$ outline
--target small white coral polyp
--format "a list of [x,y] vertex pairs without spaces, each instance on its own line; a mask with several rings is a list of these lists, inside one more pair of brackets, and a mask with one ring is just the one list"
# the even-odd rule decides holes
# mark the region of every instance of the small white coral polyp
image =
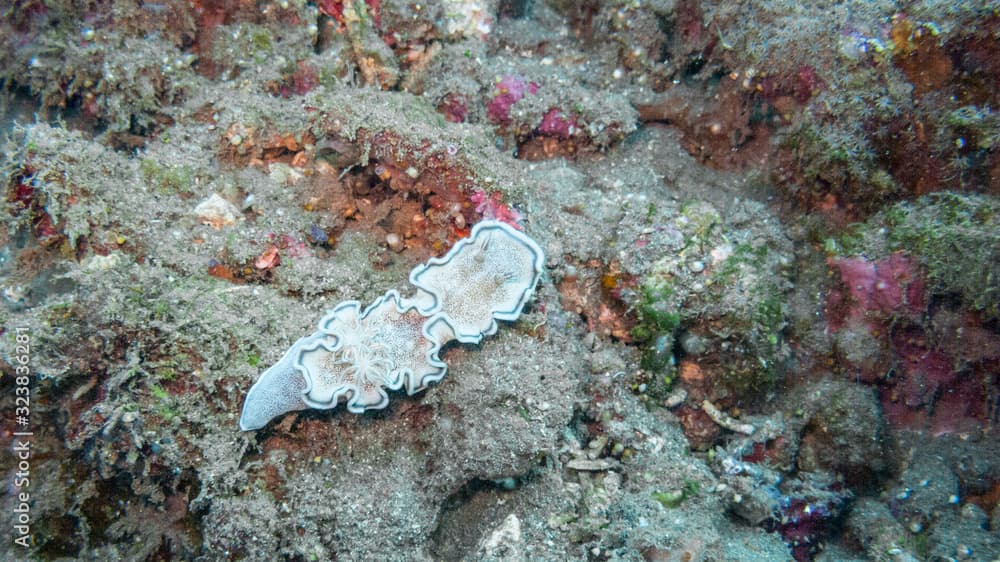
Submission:
[[499,221],[482,221],[474,227],[469,238],[458,241],[448,253],[412,270],[409,280],[419,288],[414,298],[404,299],[392,289],[362,311],[359,301],[344,301],[322,318],[317,332],[296,342],[278,363],[264,372],[248,393],[240,420],[241,430],[258,429],[282,413],[309,408],[331,409],[345,399],[347,409],[355,414],[386,407],[389,401],[386,391],[404,389],[411,395],[444,378],[448,366],[437,356],[442,346],[452,340],[474,344],[497,330],[496,320],[516,320],[540,279],[544,259],[540,247],[526,235]]

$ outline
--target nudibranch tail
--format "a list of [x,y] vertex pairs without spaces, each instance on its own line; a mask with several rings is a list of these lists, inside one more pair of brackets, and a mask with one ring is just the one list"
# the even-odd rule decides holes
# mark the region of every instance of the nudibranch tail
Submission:
[[307,386],[306,380],[293,364],[299,353],[299,344],[295,343],[285,354],[280,361],[265,371],[251,388],[247,395],[239,422],[241,430],[248,431],[264,427],[271,419],[287,412],[306,409],[310,407],[303,401],[303,393]]
[[499,221],[483,221],[474,227],[469,238],[458,241],[446,255],[413,269],[409,279],[418,289],[415,296],[405,300],[393,289],[362,310],[359,301],[344,301],[322,318],[317,332],[298,341],[277,364],[266,371],[248,393],[240,423],[242,430],[262,428],[269,420],[288,411],[310,408],[328,409],[346,401],[346,408],[355,414],[388,405],[387,391],[404,389],[411,395],[444,378],[448,366],[437,356],[442,346],[452,340],[472,344],[497,331],[497,320],[516,321],[533,292],[542,273],[543,253],[537,244],[521,232]]

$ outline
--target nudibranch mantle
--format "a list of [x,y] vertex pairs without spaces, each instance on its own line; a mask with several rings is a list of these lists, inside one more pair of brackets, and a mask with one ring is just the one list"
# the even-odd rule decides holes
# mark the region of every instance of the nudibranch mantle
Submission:
[[534,291],[542,272],[544,256],[540,247],[531,238],[503,222],[488,220],[476,224],[468,237],[457,242],[444,257],[432,259],[412,270],[409,279],[418,291],[408,300],[392,289],[362,310],[359,301],[346,301],[336,306],[321,319],[317,331],[295,342],[278,363],[266,370],[248,392],[239,423],[243,431],[258,429],[283,413],[310,408],[330,409],[345,401],[347,410],[354,413],[383,408],[390,402],[386,391],[405,389],[409,396],[444,378],[448,366],[438,356],[440,349],[451,340],[473,344],[498,330],[497,320],[516,321]]

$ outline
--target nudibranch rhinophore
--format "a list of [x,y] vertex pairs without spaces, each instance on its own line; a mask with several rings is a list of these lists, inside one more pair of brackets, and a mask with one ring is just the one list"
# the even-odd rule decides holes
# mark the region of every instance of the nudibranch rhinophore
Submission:
[[316,332],[295,342],[279,361],[263,373],[247,394],[239,424],[243,431],[259,429],[274,418],[288,412],[310,408],[330,409],[345,401],[347,410],[354,413],[384,408],[389,400],[386,390],[405,389],[409,396],[444,378],[448,366],[437,355],[447,342],[477,343],[498,330],[497,320],[516,321],[540,279],[545,256],[538,244],[522,232],[503,222],[488,220],[476,224],[468,237],[458,241],[442,258],[434,258],[412,270],[409,280],[418,289],[412,298],[403,298],[393,289],[363,309],[358,301],[341,302],[321,319]]

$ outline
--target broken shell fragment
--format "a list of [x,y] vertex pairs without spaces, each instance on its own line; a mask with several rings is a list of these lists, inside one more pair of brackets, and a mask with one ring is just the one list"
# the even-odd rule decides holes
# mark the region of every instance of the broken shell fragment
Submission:
[[397,252],[401,252],[404,248],[404,243],[402,238],[399,234],[393,233],[389,233],[386,237],[386,241],[387,245],[392,251]]
[[215,193],[197,205],[193,211],[201,223],[208,225],[216,229],[220,229],[225,226],[231,225],[235,223],[243,217],[239,209],[233,204],[216,193]]

